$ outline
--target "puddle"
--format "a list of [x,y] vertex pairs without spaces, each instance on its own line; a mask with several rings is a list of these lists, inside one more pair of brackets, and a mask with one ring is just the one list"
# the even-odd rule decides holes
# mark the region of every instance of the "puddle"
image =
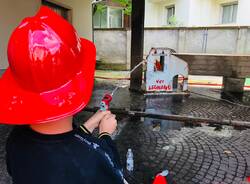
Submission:
[[[229,126],[218,126],[221,128],[219,128],[216,126],[210,126],[206,124],[200,123],[202,124],[198,124],[186,123],[178,121],[164,120],[149,118],[141,118],[141,122],[147,127],[151,130],[157,132],[167,132],[173,130],[181,131],[185,131],[185,129],[196,129],[205,133],[210,136],[215,137],[228,138],[233,136],[233,134],[237,129],[233,127]],[[179,142],[182,141],[181,138],[177,138],[174,140],[172,140],[174,145],[175,144]]]
[[145,126],[146,124],[147,128],[148,126],[150,130],[154,131],[163,132],[171,130],[181,130],[182,127],[184,127],[184,123],[182,122],[166,120],[155,119],[151,118],[141,118],[141,120]]
[[[146,97],[146,105],[145,112],[155,114],[174,114],[171,110],[171,105],[172,107],[173,103],[182,103],[183,97],[184,96],[162,96],[158,95],[160,96],[150,96]],[[184,123],[183,122],[168,120],[164,120],[152,118],[142,118],[143,123],[147,126],[153,131],[158,131],[162,132],[172,130],[181,130],[181,129],[184,125]]]
[[176,145],[176,144],[184,142],[184,139],[181,137],[174,137],[170,139],[170,144],[172,145]]
[[222,126],[222,128],[218,131],[216,131],[216,127],[212,127],[204,125],[200,127],[196,127],[197,130],[198,128],[198,130],[203,132],[209,135],[209,136],[216,137],[221,137],[221,138],[223,137],[228,138],[233,136],[233,134],[234,128],[229,126]]

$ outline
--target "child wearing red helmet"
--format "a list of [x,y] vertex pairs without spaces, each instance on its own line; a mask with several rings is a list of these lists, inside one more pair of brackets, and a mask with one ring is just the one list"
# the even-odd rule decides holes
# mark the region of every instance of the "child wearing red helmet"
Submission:
[[[8,171],[12,178],[14,184],[98,184],[96,183],[118,184],[123,183],[123,177],[118,153],[114,144],[109,135],[113,133],[117,124],[115,117],[110,111],[99,111],[95,114],[78,129],[73,129],[72,124],[72,117],[86,106],[91,96],[93,86],[95,65],[95,48],[92,42],[86,40],[79,37],[73,27],[65,20],[48,8],[42,7],[39,11],[36,16],[24,19],[19,26],[15,29],[10,38],[8,48],[8,53],[9,67],[3,75],[0,81],[0,123],[20,125],[14,128],[9,137],[6,148],[7,152],[7,163]],[[99,126],[99,139],[91,136],[92,131]]]

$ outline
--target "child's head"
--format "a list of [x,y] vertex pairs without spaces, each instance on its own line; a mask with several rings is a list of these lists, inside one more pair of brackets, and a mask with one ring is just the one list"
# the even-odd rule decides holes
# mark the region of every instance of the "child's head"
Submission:
[[95,65],[95,48],[92,42],[86,40],[79,37],[72,25],[48,8],[42,7],[34,17],[25,18],[17,28],[13,32],[10,38],[8,46],[8,53],[9,67],[3,75],[0,81],[0,122],[10,124],[32,124],[50,121],[54,121],[74,114],[86,106],[90,98],[92,90]]

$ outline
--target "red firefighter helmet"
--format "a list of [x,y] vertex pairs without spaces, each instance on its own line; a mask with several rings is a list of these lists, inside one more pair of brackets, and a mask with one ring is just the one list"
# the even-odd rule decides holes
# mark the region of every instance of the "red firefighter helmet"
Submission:
[[19,26],[15,29],[10,38],[8,46],[8,56],[9,66],[3,75],[0,81],[0,123],[13,124],[33,124],[57,120],[74,114],[86,106],[91,96],[93,86],[95,65],[95,47],[93,43],[85,39],[79,37],[72,25],[47,7],[42,7],[34,17],[29,17],[24,19]]

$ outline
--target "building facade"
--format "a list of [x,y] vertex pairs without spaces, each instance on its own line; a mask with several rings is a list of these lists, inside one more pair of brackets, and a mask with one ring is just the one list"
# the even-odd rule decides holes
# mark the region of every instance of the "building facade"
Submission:
[[95,28],[120,28],[124,27],[124,15],[123,8],[119,6],[115,6],[109,5],[98,4],[96,9],[94,9],[93,19],[94,27]]
[[178,26],[223,26],[227,25],[232,26],[246,26],[250,25],[250,0],[146,0],[145,15],[145,27],[155,27]]
[[127,4],[125,3],[118,3],[117,1],[113,0],[96,0],[96,3],[94,3],[93,8],[93,24],[94,28],[98,29],[101,28],[107,29],[112,28],[129,28],[131,23],[130,18],[130,14],[131,12],[126,11],[126,6],[128,6],[131,2]]

